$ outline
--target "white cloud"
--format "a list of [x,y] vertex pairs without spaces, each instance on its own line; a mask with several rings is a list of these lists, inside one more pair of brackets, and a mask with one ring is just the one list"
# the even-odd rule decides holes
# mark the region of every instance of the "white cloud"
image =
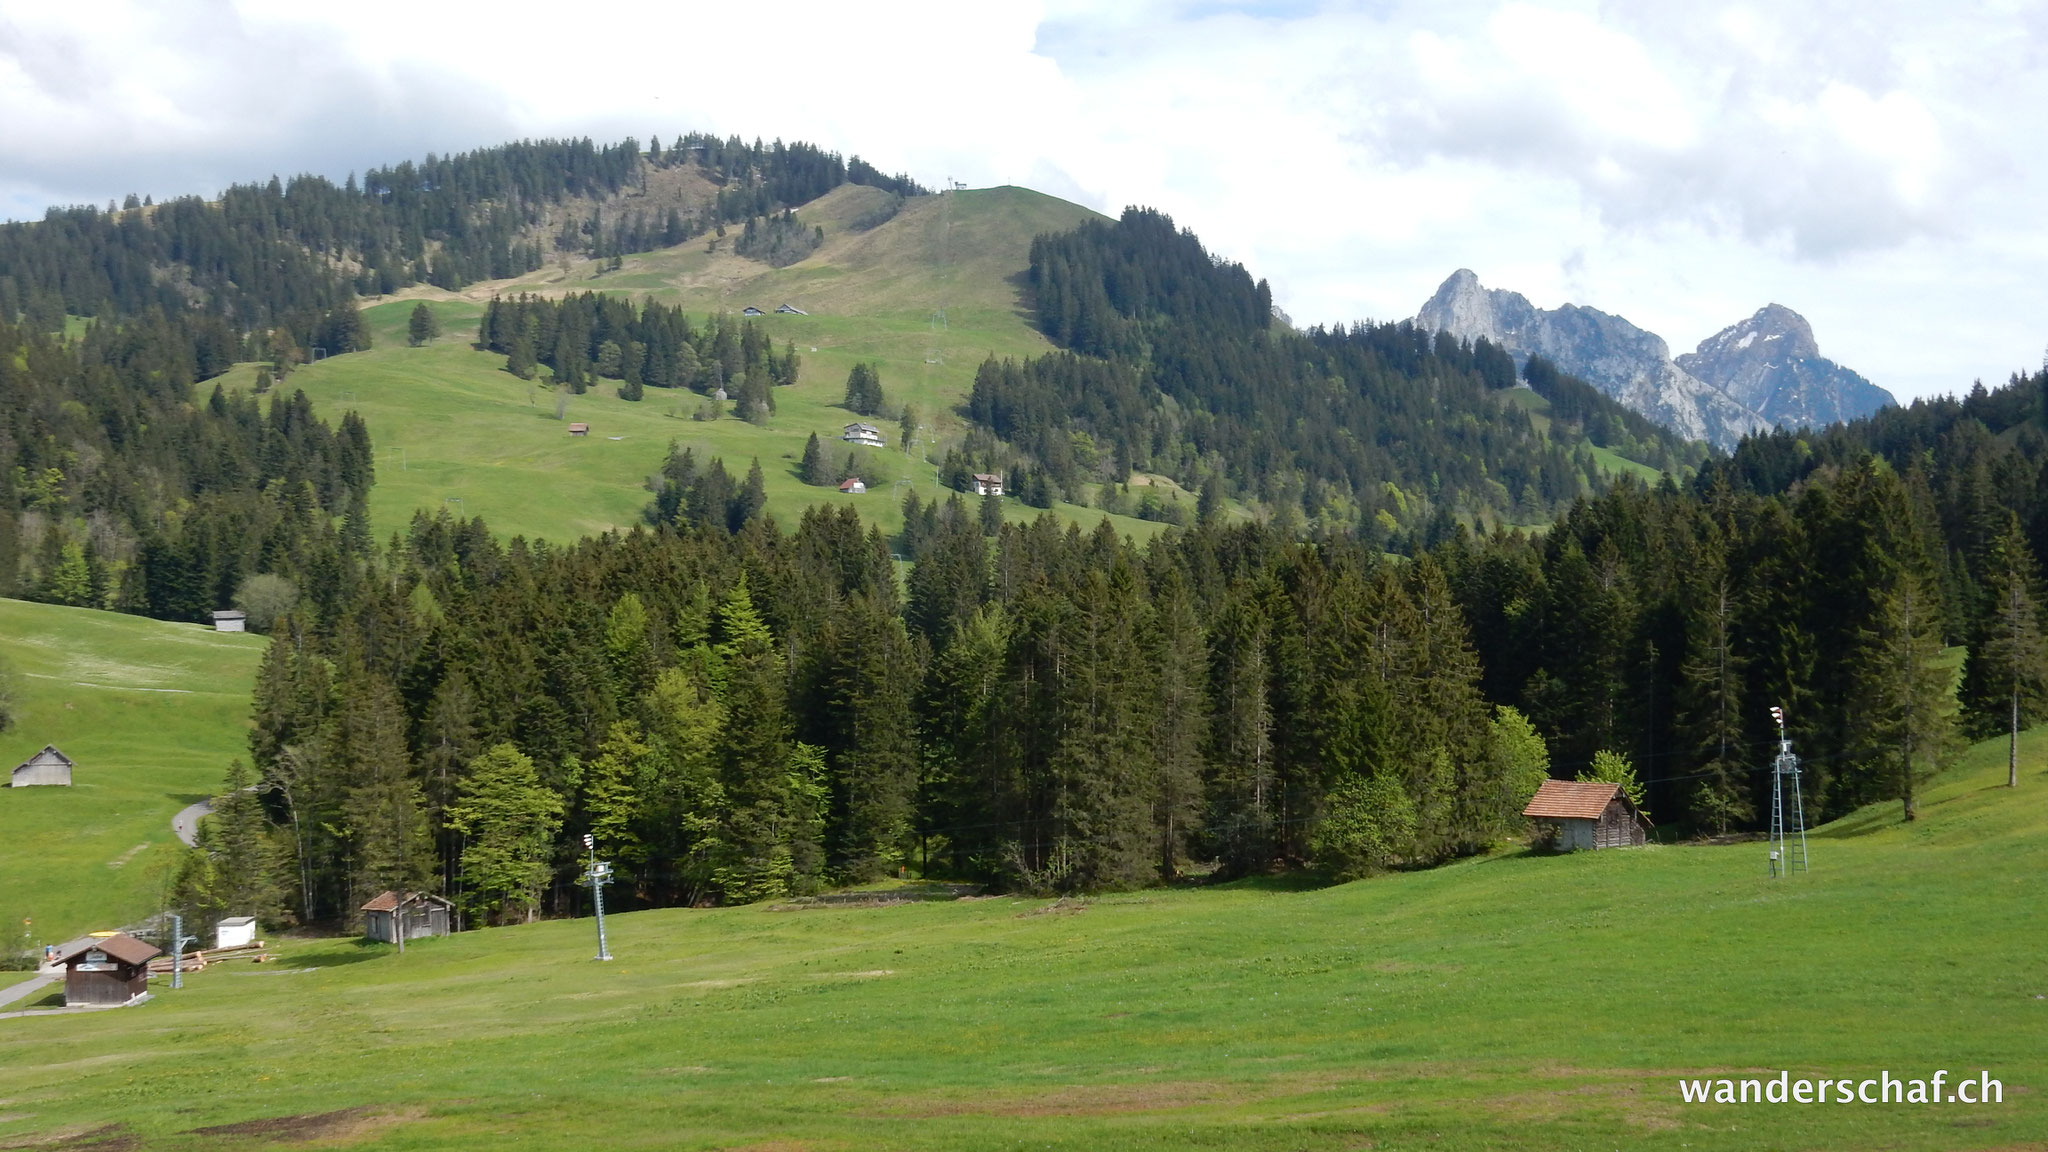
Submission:
[[767,9],[638,1],[587,10],[535,4],[367,0],[342,8],[279,0],[65,6],[0,0],[0,215],[37,216],[46,204],[193,191],[305,169],[335,175],[411,156],[545,134],[668,136],[687,129],[813,140],[928,181],[1021,182],[1112,212],[1131,202],[1158,206],[1273,283],[1283,307],[1303,321],[1406,316],[1457,266],[1549,305],[1572,300],[1623,313],[1682,348],[1774,299],[1807,313],[1828,353],[1906,395],[1953,388],[2037,362],[2048,324],[2035,284],[2048,243],[2036,206],[2047,163],[2035,145],[2048,127],[2048,11],[2039,1],[1984,8],[1835,0],[1806,4],[1455,0],[1253,4],[1167,0],[992,5],[784,2]]

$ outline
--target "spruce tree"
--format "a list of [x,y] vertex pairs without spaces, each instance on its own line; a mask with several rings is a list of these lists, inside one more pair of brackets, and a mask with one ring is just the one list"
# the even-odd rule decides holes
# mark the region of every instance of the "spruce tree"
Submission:
[[1193,596],[1178,569],[1169,569],[1162,588],[1157,592],[1146,640],[1154,698],[1151,708],[1150,748],[1157,765],[1152,817],[1159,881],[1169,882],[1179,877],[1180,865],[1203,811],[1203,782],[1210,704],[1208,696],[1207,647]]
[[833,739],[830,759],[835,803],[830,849],[835,870],[844,881],[859,882],[881,875],[909,846],[918,778],[918,750],[911,704],[921,668],[899,617],[873,593],[850,597],[840,609],[843,618],[833,632],[835,649],[826,686],[826,707]]
[[325,759],[346,790],[341,807],[347,833],[350,910],[384,890],[416,890],[426,883],[432,871],[432,846],[428,831],[424,794],[414,777],[406,743],[406,720],[397,697],[388,682],[370,672],[356,672],[347,684]]
[[276,923],[282,911],[277,881],[279,862],[273,849],[254,773],[239,760],[232,761],[209,818],[213,872],[213,892],[218,910],[224,915],[253,916],[266,923]]
[[714,878],[728,900],[747,902],[782,895],[798,880],[792,835],[801,833],[794,818],[801,798],[792,790],[789,766],[792,748],[782,662],[773,637],[755,609],[744,578],[726,596],[719,609],[717,653],[724,679],[725,735],[721,785],[727,804],[720,836],[725,848]]
[[1681,662],[1678,704],[1682,737],[1694,756],[1692,774],[1696,776],[1691,799],[1691,810],[1717,833],[1750,819],[1752,809],[1743,780],[1747,769],[1742,704],[1747,662],[1735,648],[1738,613],[1736,590],[1717,551],[1705,557],[1695,557],[1687,615],[1686,652]]
[[1972,710],[1987,720],[1997,717],[2008,735],[2008,787],[2017,786],[2017,737],[2022,726],[2038,719],[2048,701],[2048,643],[2044,643],[2040,625],[2038,569],[2015,517],[2009,514],[2006,528],[1991,542],[1985,567],[1986,608],[1976,644],[1972,645],[1964,679]]
[[408,324],[408,339],[410,344],[416,348],[432,341],[440,335],[441,327],[437,316],[425,301],[420,301],[410,314]]
[[821,486],[827,484],[826,475],[827,465],[819,436],[813,431],[807,440],[799,466],[800,477],[806,485]]
[[1942,660],[1939,604],[1917,572],[1901,568],[1888,586],[1871,589],[1878,600],[1868,621],[1858,632],[1852,667],[1853,697],[1861,703],[1862,721],[1855,727],[1851,748],[1868,773],[1861,784],[1882,798],[1898,798],[1905,822],[1917,819],[1916,784],[1948,752],[1952,722],[1952,673]]

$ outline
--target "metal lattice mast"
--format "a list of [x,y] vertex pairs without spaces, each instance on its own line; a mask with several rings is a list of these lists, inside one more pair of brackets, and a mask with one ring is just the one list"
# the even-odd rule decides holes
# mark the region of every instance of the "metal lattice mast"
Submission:
[[[1773,706],[1770,711],[1780,733],[1779,750],[1772,767],[1772,802],[1770,820],[1770,869],[1772,877],[1808,871],[1808,854],[1798,756],[1793,753],[1785,728],[1783,708]],[[1790,788],[1790,809],[1786,802],[1786,790],[1788,779]]]
[[602,894],[602,887],[610,882],[613,872],[611,863],[597,861],[594,854],[594,837],[586,833],[583,839],[587,850],[590,854],[589,867],[583,878],[589,882],[593,892],[598,938],[598,953],[595,959],[608,962],[614,958],[609,952],[605,927]]

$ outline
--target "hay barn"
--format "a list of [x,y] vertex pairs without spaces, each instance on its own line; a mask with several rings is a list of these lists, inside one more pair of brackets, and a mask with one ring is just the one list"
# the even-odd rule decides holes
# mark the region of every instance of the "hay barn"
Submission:
[[1546,779],[1522,813],[1536,822],[1548,835],[1551,846],[1561,851],[1592,850],[1620,847],[1637,847],[1645,845],[1650,822],[1617,784],[1593,781],[1566,781]]

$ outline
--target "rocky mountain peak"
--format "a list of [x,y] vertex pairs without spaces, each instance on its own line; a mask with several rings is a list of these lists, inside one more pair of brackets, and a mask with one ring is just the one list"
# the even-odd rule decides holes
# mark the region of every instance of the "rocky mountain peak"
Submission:
[[1780,425],[1817,427],[1862,416],[1894,402],[1891,395],[1854,372],[1821,356],[1811,325],[1797,311],[1775,303],[1701,342],[1696,351],[1678,356],[1677,365]]
[[1671,360],[1666,341],[1618,316],[1572,304],[1553,310],[1538,309],[1517,292],[1485,288],[1470,269],[1460,269],[1451,275],[1417,314],[1416,325],[1428,331],[1445,331],[1467,341],[1483,336],[1507,349],[1521,365],[1533,354],[1543,355],[1564,371],[1581,378],[1628,407],[1691,439],[1705,439],[1729,449],[1745,434],[1765,426],[1760,416],[1685,372]]

